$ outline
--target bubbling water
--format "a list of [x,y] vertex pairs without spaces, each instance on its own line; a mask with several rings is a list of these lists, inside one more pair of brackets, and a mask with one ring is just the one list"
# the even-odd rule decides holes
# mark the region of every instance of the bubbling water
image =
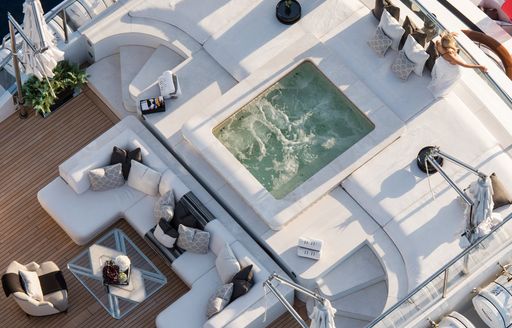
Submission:
[[214,130],[216,136],[236,158],[240,161],[273,196],[279,199],[283,197],[326,165],[371,131],[375,127],[346,97],[309,62],[305,62],[245,106]]

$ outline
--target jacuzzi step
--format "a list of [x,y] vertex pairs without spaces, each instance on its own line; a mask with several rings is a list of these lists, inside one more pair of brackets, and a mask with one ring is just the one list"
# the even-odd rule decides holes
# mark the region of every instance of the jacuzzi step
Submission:
[[387,283],[383,280],[365,288],[350,294],[331,302],[333,307],[337,309],[337,315],[339,314],[350,313],[359,315],[359,319],[372,320],[382,313],[386,304],[388,292]]
[[[129,92],[131,97],[134,101],[138,101],[139,94],[152,85],[154,85],[160,75],[166,70],[172,70],[185,59],[172,50],[164,46],[159,46],[153,53],[133,79],[129,86]],[[159,96],[156,94],[152,96]]]
[[137,104],[131,97],[129,91],[129,86],[131,82],[151,56],[155,50],[154,48],[143,46],[131,45],[129,46],[122,46],[119,48],[121,73],[121,83],[123,103],[126,110],[130,112],[137,112]]
[[363,244],[343,261],[322,277],[317,280],[317,285],[321,293],[331,300],[335,300],[347,295],[363,289],[386,279],[386,275],[379,260],[371,249],[367,244]]

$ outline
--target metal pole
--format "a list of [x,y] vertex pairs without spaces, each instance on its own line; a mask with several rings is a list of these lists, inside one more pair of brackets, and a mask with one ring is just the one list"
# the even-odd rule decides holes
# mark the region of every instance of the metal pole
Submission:
[[65,8],[62,9],[63,27],[64,33],[65,43],[68,43],[68,32],[67,19],[67,15],[65,9]]
[[442,294],[442,298],[446,298],[447,288],[448,281],[449,275],[449,268],[447,268],[444,272],[443,289]]
[[440,174],[449,184],[461,197],[469,206],[473,205],[473,203],[463,191],[452,181],[433,157],[429,154],[426,158],[429,164],[436,168],[437,170]]
[[320,302],[324,302],[324,298],[300,285],[281,277],[275,273],[274,273],[268,278],[269,283],[272,279],[275,279],[282,283],[291,287],[298,291],[311,297]]
[[277,298],[285,307],[288,311],[301,326],[303,328],[308,328],[308,327],[306,323],[289,303],[273,285],[267,280],[264,283]]
[[17,94],[16,105],[19,112],[19,117],[23,119],[27,118],[28,114],[26,111],[24,104],[24,100],[22,92],[22,84],[20,71],[19,66],[18,56],[16,47],[15,32],[14,27],[10,19],[9,21],[9,27],[11,42],[11,48],[13,59],[13,65],[15,72],[16,81],[17,89]]
[[456,164],[466,169],[479,176],[479,177],[486,178],[487,176],[479,171],[475,168],[455,158],[450,155],[445,153],[438,149],[437,150],[435,154],[434,152],[434,156],[439,155],[455,164]]

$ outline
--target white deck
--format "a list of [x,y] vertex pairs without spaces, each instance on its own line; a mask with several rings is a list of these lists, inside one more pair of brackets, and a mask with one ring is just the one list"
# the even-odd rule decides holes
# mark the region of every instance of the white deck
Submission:
[[[269,1],[211,0],[206,7],[201,0],[164,1],[152,0],[132,0],[122,7],[123,12],[110,18],[123,29],[123,37],[103,36],[98,30],[102,24],[82,32],[98,45],[96,53],[101,59],[89,70],[103,77],[107,74],[94,66],[116,69],[115,65],[103,64],[118,47],[134,43],[155,48],[164,45],[186,59],[173,69],[179,76],[183,93],[177,100],[168,101],[166,113],[149,115],[144,118],[156,134],[185,161],[188,165],[262,243],[305,285],[333,295],[339,304],[350,304],[350,295],[355,305],[357,299],[379,291],[385,294],[384,306],[391,305],[461,251],[467,245],[461,236],[464,220],[456,195],[438,175],[431,176],[431,184],[438,197],[432,200],[426,176],[418,171],[414,163],[418,151],[426,145],[438,145],[447,152],[473,165],[481,166],[485,173],[497,172],[506,185],[512,186],[512,174],[506,168],[512,167],[512,160],[509,156],[512,132],[495,117],[510,119],[510,110],[502,103],[492,99],[492,109],[479,102],[481,95],[490,92],[488,86],[472,71],[466,70],[456,91],[444,99],[435,101],[426,88],[430,80],[428,71],[421,77],[413,75],[405,83],[394,76],[389,67],[396,55],[393,51],[382,58],[377,57],[366,44],[378,23],[363,2],[346,0],[302,1],[303,18],[293,26],[279,25],[274,16],[274,3]],[[182,135],[181,128],[193,115],[206,114],[220,103],[237,103],[263,86],[253,82],[276,77],[276,67],[291,67],[307,56],[315,58],[322,70],[335,79],[347,69],[355,77],[350,82],[338,84],[354,102],[363,102],[367,108],[385,108],[397,119],[381,118],[375,124],[393,125],[399,139],[390,143],[380,152],[375,151],[341,177],[319,196],[314,204],[306,206],[279,231],[273,231],[261,216],[228,181],[229,170],[220,175]],[[297,238],[303,235],[324,239],[325,247],[321,260],[316,261],[296,257]],[[369,248],[378,259],[379,266],[373,264],[376,273],[363,282],[352,279],[346,264],[358,262],[354,254],[373,261]],[[353,323],[354,327],[371,320],[370,314],[349,312],[340,316],[340,322]],[[463,188],[474,178],[448,163],[445,169]],[[107,98],[123,100],[121,90],[106,87],[103,91]],[[144,96],[157,96],[157,90],[154,85],[142,92]],[[380,284],[379,267],[385,271],[385,288]],[[337,283],[337,274],[350,283]],[[405,125],[404,131],[396,127],[396,120]],[[336,60],[325,60],[326,52]],[[157,77],[147,75],[148,81]],[[141,37],[147,32],[151,37]]]

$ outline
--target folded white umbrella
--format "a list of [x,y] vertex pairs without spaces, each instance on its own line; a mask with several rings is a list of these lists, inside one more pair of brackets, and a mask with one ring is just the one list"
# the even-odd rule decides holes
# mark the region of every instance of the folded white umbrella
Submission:
[[24,41],[22,48],[23,55],[22,60],[24,64],[26,74],[35,76],[40,79],[44,77],[48,78],[53,77],[53,70],[59,61],[63,59],[65,53],[57,48],[53,34],[50,31],[45,21],[41,4],[39,0],[26,0],[23,5],[24,18],[23,23],[23,31],[33,43],[37,51],[35,53]]
[[310,328],[335,328],[334,316],[337,310],[333,308],[329,300],[325,299],[323,302],[316,301],[312,312],[310,316],[311,322]]
[[484,178],[480,177],[479,179],[470,185],[467,191],[468,195],[473,201],[473,205],[468,207],[466,210],[466,217],[468,221],[467,230],[468,235],[467,236],[471,243],[472,242],[482,235],[479,226],[483,225],[487,226],[493,222],[493,213],[492,213],[494,205],[492,197],[493,193],[491,180],[488,176]]

